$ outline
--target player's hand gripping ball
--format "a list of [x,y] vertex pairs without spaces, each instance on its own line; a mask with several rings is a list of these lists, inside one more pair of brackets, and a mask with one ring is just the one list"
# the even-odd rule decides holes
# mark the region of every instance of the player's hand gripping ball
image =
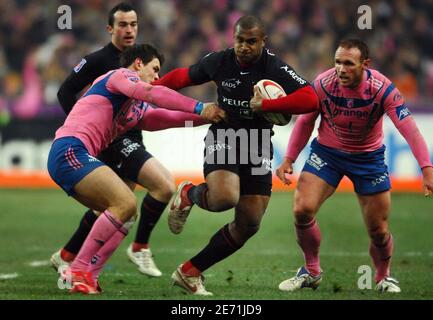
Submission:
[[[268,79],[264,79],[259,81],[256,85],[258,88],[264,99],[275,99],[286,96],[284,89],[277,83]],[[273,124],[282,126],[287,125],[290,121],[292,116],[290,113],[278,112],[263,112],[262,115],[264,119]]]

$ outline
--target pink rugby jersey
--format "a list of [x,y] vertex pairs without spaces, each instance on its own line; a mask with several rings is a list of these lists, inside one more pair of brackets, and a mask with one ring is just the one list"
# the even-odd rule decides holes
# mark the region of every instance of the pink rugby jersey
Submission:
[[321,116],[317,139],[320,144],[346,152],[353,153],[375,151],[383,145],[383,115],[386,113],[399,131],[407,141],[421,168],[431,165],[427,146],[416,124],[399,91],[390,80],[376,70],[370,69],[365,71],[361,83],[355,88],[340,87],[335,67],[319,75],[315,80],[313,84],[320,101],[320,111],[300,116],[297,120],[287,147],[286,157],[294,161],[309,140],[317,117]]
[[[158,130],[170,127],[159,124],[149,124],[146,113],[154,115],[160,121],[164,121],[164,117],[184,118],[190,120],[198,121],[200,125],[206,122],[193,112],[198,101],[180,94],[168,88],[161,86],[153,86],[141,81],[137,73],[128,69],[123,68],[110,71],[96,79],[86,93],[77,102],[61,127],[56,131],[55,140],[63,137],[72,136],[81,140],[91,155],[95,156],[109,145],[115,137],[135,127],[145,130]],[[156,113],[150,103],[161,108],[183,111],[174,113],[167,111]]]

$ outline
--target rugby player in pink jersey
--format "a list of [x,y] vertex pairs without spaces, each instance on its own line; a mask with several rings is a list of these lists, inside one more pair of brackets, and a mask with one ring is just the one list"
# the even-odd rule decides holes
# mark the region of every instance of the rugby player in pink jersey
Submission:
[[160,55],[151,45],[136,45],[122,52],[120,69],[110,71],[96,79],[86,93],[77,102],[63,124],[56,132],[54,141],[48,157],[48,170],[53,180],[68,194],[87,207],[103,212],[96,221],[70,268],[62,275],[66,281],[71,281],[71,292],[81,292],[87,294],[97,294],[101,292],[97,279],[105,263],[127,234],[130,225],[128,221],[136,215],[136,200],[134,194],[118,175],[111,169],[95,157],[99,152],[105,148],[119,135],[133,128],[151,131],[184,126],[186,120],[192,120],[195,125],[220,121],[224,116],[224,112],[212,103],[203,103],[161,86],[153,86],[147,83],[154,80],[154,67]]
[[384,161],[383,128],[383,114],[387,114],[409,145],[422,171],[424,192],[426,196],[431,195],[433,190],[433,170],[427,146],[401,94],[388,78],[377,71],[369,68],[369,50],[365,43],[356,39],[348,39],[340,42],[335,54],[335,67],[319,75],[313,83],[320,102],[320,111],[299,116],[289,140],[284,162],[277,170],[277,175],[285,184],[290,184],[290,180],[285,175],[293,172],[292,166],[311,136],[317,117],[321,115],[318,135],[312,142],[310,155],[304,166],[295,191],[293,208],[297,241],[304,254],[305,265],[300,268],[295,276],[280,283],[279,289],[285,291],[294,291],[307,287],[317,289],[322,279],[322,271],[320,267],[319,250],[321,235],[316,219],[316,215],[321,206],[335,191],[343,176],[347,176],[353,183],[370,239],[369,251],[376,270],[375,275],[376,291],[397,293],[401,291],[398,281],[390,277],[390,270],[393,247],[393,238],[388,226],[388,220],[390,209],[390,182],[386,165]]
[[[162,275],[154,260],[150,245],[151,235],[175,190],[175,182],[171,173],[145,146],[143,142],[142,130],[134,128],[116,137],[97,157],[108,166],[125,181],[132,190],[138,185],[143,187],[147,191],[138,206],[139,214],[135,236],[126,251],[129,260],[137,266],[139,272],[148,276],[157,277]],[[61,85],[58,92],[58,99],[64,111],[68,115],[77,101],[77,97],[82,95],[95,79],[109,71],[120,68],[120,53],[135,43],[139,27],[138,11],[130,5],[122,2],[115,5],[108,13],[108,19],[107,30],[111,36],[111,40],[106,46],[83,57],[81,61],[71,72]],[[74,260],[92,227],[100,213],[88,208],[84,213],[77,227],[61,249],[52,254],[50,260],[51,264],[56,271],[63,270]],[[159,73],[161,66],[164,62],[164,57],[160,56],[146,64],[151,81],[159,79]],[[152,53],[149,51],[150,59]]]

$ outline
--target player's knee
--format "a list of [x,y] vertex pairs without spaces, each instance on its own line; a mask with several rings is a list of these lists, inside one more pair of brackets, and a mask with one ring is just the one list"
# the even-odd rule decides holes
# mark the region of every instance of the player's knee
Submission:
[[312,206],[306,203],[302,203],[304,204],[295,204],[293,211],[295,217],[296,223],[301,224],[307,224],[312,221],[315,217],[317,210]]
[[236,240],[239,245],[242,245],[249,239],[257,233],[260,227],[260,224],[254,224],[246,225],[234,224],[233,226],[233,230],[236,235]]
[[158,189],[153,192],[156,197],[161,201],[164,202],[168,202],[171,198],[175,192],[176,190],[175,182],[172,180],[166,179],[158,188]]
[[372,242],[376,245],[380,246],[384,244],[388,241],[389,237],[389,231],[384,227],[376,227],[374,228],[370,228],[368,231]]
[[136,215],[137,210],[137,206],[135,197],[133,195],[126,197],[122,200],[122,201],[118,206],[118,210],[120,214],[120,219],[124,222],[128,221],[129,220]]
[[237,192],[233,192],[229,190],[224,191],[226,192],[219,192],[215,194],[212,195],[209,200],[209,206],[210,206],[216,211],[224,211],[232,208],[236,206],[239,201],[239,195]]
[[260,228],[260,224],[255,224],[253,225],[249,225],[244,228],[244,237],[245,241],[250,238],[257,233]]

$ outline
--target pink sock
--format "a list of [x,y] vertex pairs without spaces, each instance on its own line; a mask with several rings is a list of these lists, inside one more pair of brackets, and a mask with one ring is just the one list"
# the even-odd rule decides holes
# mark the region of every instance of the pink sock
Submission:
[[128,230],[122,227],[122,228],[115,232],[113,236],[103,245],[92,259],[91,263],[89,267],[88,271],[90,271],[94,280],[97,280],[107,260],[111,257],[114,252],[119,246],[128,233]]
[[311,273],[311,275],[315,276],[320,274],[320,268],[319,249],[321,240],[321,236],[319,227],[315,218],[312,221],[305,225],[299,225],[295,223],[295,227],[297,236],[297,240],[303,252],[307,270]]
[[377,246],[372,242],[370,242],[370,246],[369,251],[376,269],[375,278],[376,283],[389,276],[390,274],[391,258],[393,250],[393,244],[394,244],[392,235],[390,234],[388,241],[382,246]]
[[100,248],[108,241],[123,224],[123,223],[119,220],[107,210],[105,210],[96,221],[91,230],[78,254],[75,259],[71,265],[71,271],[88,271],[89,266],[93,256],[97,253]]

